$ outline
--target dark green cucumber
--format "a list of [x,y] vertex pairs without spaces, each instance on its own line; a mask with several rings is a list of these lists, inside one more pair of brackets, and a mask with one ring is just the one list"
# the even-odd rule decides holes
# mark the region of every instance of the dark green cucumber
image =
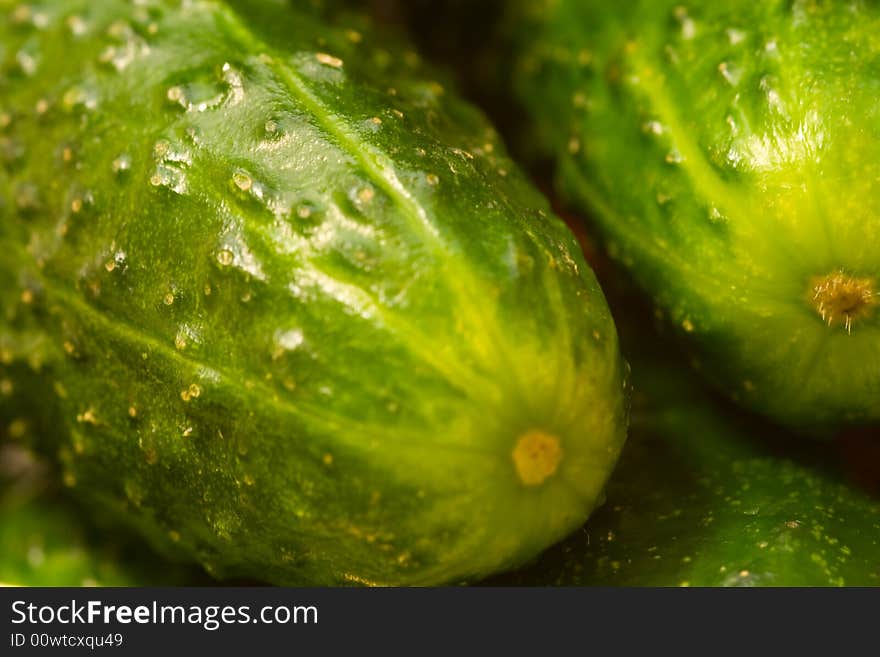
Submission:
[[745,416],[705,391],[696,377],[681,370],[674,345],[637,330],[629,341],[624,330],[623,344],[632,365],[634,393],[631,434],[608,488],[607,500],[581,531],[545,553],[535,565],[489,581],[498,585],[767,586],[880,586],[880,500],[858,490],[833,443],[805,443],[799,437]]
[[829,427],[880,419],[880,249],[880,115],[878,74],[880,7],[874,4],[799,0],[696,2],[653,0],[624,3],[572,0],[533,2],[516,2],[521,53],[517,78],[546,149],[556,156],[561,189],[573,203],[589,211],[611,254],[628,267],[662,313],[698,346],[697,365],[743,403],[792,425]]
[[493,130],[477,112],[423,72],[416,55],[354,19],[330,24],[315,10],[262,2],[0,2],[2,156],[0,258],[2,374],[8,385],[35,385],[46,407],[59,408],[59,420],[38,446],[60,458],[67,484],[133,525],[154,542],[196,559],[217,575],[243,575],[281,584],[326,583],[426,584],[467,580],[522,563],[578,526],[597,504],[625,436],[624,378],[615,329],[600,289],[571,235],[505,154]]

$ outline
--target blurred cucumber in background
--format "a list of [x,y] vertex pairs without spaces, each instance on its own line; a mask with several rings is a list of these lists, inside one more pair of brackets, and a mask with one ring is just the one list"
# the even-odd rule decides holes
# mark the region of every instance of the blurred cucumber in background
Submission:
[[46,463],[36,459],[20,442],[23,425],[17,420],[0,430],[0,586],[150,586],[203,585],[211,582],[203,573],[170,563],[149,551],[144,544],[113,528],[102,527],[99,521],[66,497]]

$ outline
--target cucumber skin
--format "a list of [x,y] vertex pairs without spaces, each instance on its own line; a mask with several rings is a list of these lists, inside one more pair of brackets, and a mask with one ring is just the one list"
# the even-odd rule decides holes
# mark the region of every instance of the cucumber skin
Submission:
[[[36,442],[62,463],[65,482],[103,512],[131,525],[160,549],[194,558],[217,577],[245,576],[279,584],[429,584],[469,580],[522,563],[578,526],[595,506],[626,434],[624,370],[610,313],[573,237],[511,163],[486,120],[423,73],[415,55],[390,42],[370,47],[368,27],[353,21],[333,28],[315,10],[268,3],[146,3],[141,9],[113,2],[0,3],[4,165],[0,172],[1,378],[58,412],[59,421]],[[564,455],[557,472],[543,486],[522,486],[510,457],[518,436],[535,428],[558,435]],[[9,401],[0,417],[14,418],[19,409]]]
[[518,48],[517,91],[535,123],[538,143],[556,159],[559,190],[571,204],[585,211],[612,256],[625,265],[662,314],[694,345],[693,362],[703,373],[723,386],[731,398],[793,427],[824,431],[880,419],[880,315],[875,308],[851,327],[826,325],[811,300],[811,280],[842,270],[852,276],[880,282],[880,199],[876,182],[880,172],[876,63],[880,47],[875,37],[880,21],[877,5],[822,2],[634,2],[619,6],[599,1],[511,2],[509,37]]
[[650,315],[636,303],[621,304],[612,289],[605,287],[621,328],[623,347],[631,363],[634,392],[630,435],[607,491],[607,502],[590,519],[582,530],[544,553],[540,560],[521,570],[487,580],[487,585],[606,586],[880,586],[880,501],[853,484],[850,468],[837,466],[841,455],[833,443],[804,443],[801,437],[743,413],[705,389],[698,377],[680,368],[681,351],[676,344],[644,328],[651,325]]

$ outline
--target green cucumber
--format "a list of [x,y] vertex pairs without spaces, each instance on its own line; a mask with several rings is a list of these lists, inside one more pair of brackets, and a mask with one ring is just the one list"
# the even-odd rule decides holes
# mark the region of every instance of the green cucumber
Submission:
[[[705,391],[697,377],[682,370],[675,345],[638,330],[628,337],[624,330],[623,345],[631,362],[634,391],[631,433],[608,489],[606,504],[587,522],[584,529],[548,551],[530,567],[488,581],[495,585],[718,586],[880,586],[880,500],[871,497],[852,480],[851,468],[834,465],[840,455],[832,442],[804,443],[801,437],[749,417]],[[643,317],[634,324],[651,324]],[[626,323],[620,312],[619,325]]]
[[520,96],[529,109],[545,149],[557,161],[559,186],[569,202],[589,212],[611,255],[626,265],[662,314],[695,344],[695,364],[742,403],[793,426],[822,428],[880,420],[880,250],[880,143],[877,64],[879,53],[880,8],[872,3],[841,3],[806,0],[691,2],[655,0],[625,3],[573,0],[526,2],[517,2],[510,21],[521,51],[516,76]]
[[2,160],[0,195],[1,380],[41,391],[40,407],[58,408],[58,422],[36,442],[41,451],[58,456],[66,483],[101,509],[129,523],[156,545],[197,560],[216,576],[245,576],[279,584],[429,584],[470,580],[524,562],[580,525],[597,504],[624,439],[626,419],[624,369],[609,308],[572,235],[512,163],[486,119],[430,76],[407,46],[376,36],[361,19],[329,20],[318,10],[280,2],[57,1],[0,4]]

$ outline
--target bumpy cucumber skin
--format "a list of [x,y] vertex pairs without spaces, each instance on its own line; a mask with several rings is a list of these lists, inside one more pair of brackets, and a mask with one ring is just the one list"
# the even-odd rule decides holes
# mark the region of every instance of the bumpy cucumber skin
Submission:
[[839,317],[828,326],[813,299],[813,279],[838,272],[870,282],[873,292],[880,292],[880,187],[880,107],[877,103],[880,12],[875,4],[800,1],[720,2],[641,1],[615,4],[597,1],[518,2],[510,22],[522,53],[518,66],[519,93],[536,121],[544,148],[556,156],[560,188],[569,201],[588,212],[612,255],[627,266],[664,315],[697,345],[695,362],[701,370],[724,385],[732,397],[783,422],[802,427],[825,428],[880,419],[880,314],[873,296],[848,330]]
[[[491,128],[477,112],[423,74],[414,54],[386,40],[371,46],[368,27],[354,21],[331,27],[314,10],[257,2],[110,2],[1,3],[3,160],[0,222],[3,374],[11,386],[32,385],[61,418],[39,447],[59,457],[66,483],[167,549],[192,556],[217,576],[247,576],[282,584],[428,584],[469,580],[521,563],[577,527],[596,505],[625,436],[624,374],[614,326],[600,289],[569,232],[511,163]],[[519,437],[533,429],[556,437],[563,452],[556,471],[541,485],[524,486],[511,457]]]
[[[631,364],[634,390],[631,433],[608,489],[606,502],[580,532],[546,552],[533,566],[488,581],[497,585],[529,585],[539,581],[545,585],[585,586],[880,586],[880,501],[858,489],[843,468],[835,467],[835,451],[829,443],[803,443],[802,438],[752,418],[709,394],[698,378],[680,368],[676,346],[638,329],[622,341]],[[650,323],[642,314],[632,325]]]

